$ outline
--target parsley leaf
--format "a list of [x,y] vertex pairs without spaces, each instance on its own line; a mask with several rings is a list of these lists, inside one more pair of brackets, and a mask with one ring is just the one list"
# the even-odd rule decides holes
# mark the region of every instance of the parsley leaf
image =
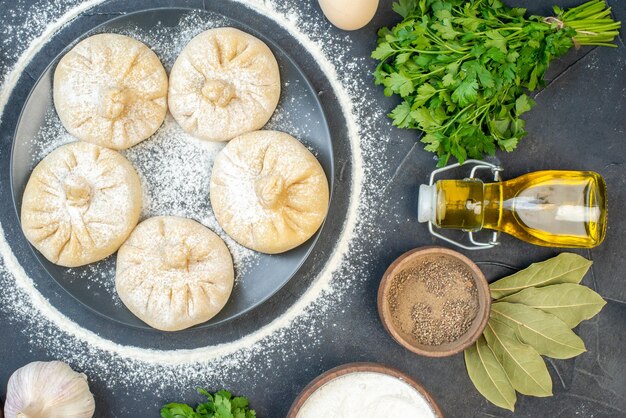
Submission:
[[389,55],[393,54],[395,50],[391,45],[391,44],[387,42],[382,42],[384,43],[380,43],[376,49],[372,54],[372,58],[379,59],[377,60],[382,60],[386,59]]
[[404,18],[405,18],[416,8],[417,4],[417,0],[400,0],[393,4],[393,10]]
[[422,130],[427,131],[432,128],[435,128],[439,126],[437,122],[433,117],[428,109],[424,107],[420,107],[409,114],[418,124]]
[[495,30],[485,32],[485,36],[489,39],[484,42],[484,44],[487,49],[491,48],[495,48],[501,51],[506,54],[507,52],[507,43],[506,39],[499,31]]
[[412,80],[406,75],[404,73],[394,72],[384,79],[383,84],[387,87],[386,92],[390,92],[394,93],[399,94],[403,97],[405,97],[412,93],[415,89]]
[[516,100],[515,105],[515,112],[517,116],[519,116],[524,113],[530,111],[533,106],[536,103],[525,94],[521,94]]
[[401,128],[407,128],[414,127],[412,125],[413,119],[411,115],[411,104],[407,100],[396,107],[388,116],[393,119],[393,125],[397,126]]
[[229,391],[221,390],[213,394],[210,393],[204,389],[198,387],[197,392],[206,397],[208,401],[198,404],[195,410],[190,406],[186,404],[176,403],[170,403],[163,406],[160,412],[162,418],[256,418],[256,411],[249,409],[249,400],[244,397],[233,397]]
[[465,80],[455,89],[451,97],[453,101],[464,107],[472,103],[476,102],[478,96],[477,92],[478,88],[478,83],[474,80]]
[[172,403],[165,405],[161,411],[161,418],[200,418],[201,416],[197,413],[189,406],[185,404]]

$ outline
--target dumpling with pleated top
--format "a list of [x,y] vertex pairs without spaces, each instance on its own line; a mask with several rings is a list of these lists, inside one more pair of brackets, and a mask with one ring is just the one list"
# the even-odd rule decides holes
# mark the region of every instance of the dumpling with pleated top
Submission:
[[244,134],[232,140],[217,156],[212,172],[210,190],[210,199],[217,221],[227,234],[244,246],[260,252],[272,254],[285,252],[304,243],[320,228],[327,213],[329,202],[329,186],[324,170],[313,154],[299,141],[287,133],[263,130]]
[[82,140],[117,150],[126,149],[150,137],[164,121],[167,111],[167,99],[168,77],[157,55],[146,45],[127,36],[107,33],[95,35],[82,40],[60,60],[55,70],[53,90],[54,104],[60,119],[67,130],[74,136]]
[[185,131],[199,138],[212,141],[227,141],[241,134],[262,128],[271,117],[278,103],[281,89],[278,63],[269,47],[256,37],[235,28],[216,28],[203,32],[191,40],[178,57],[171,71],[168,98],[170,112]]
[[116,271],[116,289],[122,301],[133,314],[152,327],[166,331],[175,331],[190,327],[207,321],[216,315],[226,305],[234,285],[234,269],[231,254],[222,239],[209,229],[194,220],[171,216],[159,216],[146,219],[138,225],[118,252]]
[[80,141],[61,146],[44,158],[34,169],[24,191],[21,210],[21,222],[26,239],[51,262],[68,267],[75,267],[95,262],[113,254],[124,242],[138,222],[142,206],[142,191],[139,177],[129,161],[118,152],[96,145]]

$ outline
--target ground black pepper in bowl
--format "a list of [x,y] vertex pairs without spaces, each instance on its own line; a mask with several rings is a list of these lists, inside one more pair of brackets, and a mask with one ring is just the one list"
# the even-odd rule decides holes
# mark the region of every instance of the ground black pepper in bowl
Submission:
[[460,261],[443,255],[430,255],[418,259],[407,265],[399,272],[392,277],[388,295],[388,301],[392,320],[396,328],[406,338],[417,344],[435,346],[456,341],[470,329],[479,309],[478,293],[472,270]]

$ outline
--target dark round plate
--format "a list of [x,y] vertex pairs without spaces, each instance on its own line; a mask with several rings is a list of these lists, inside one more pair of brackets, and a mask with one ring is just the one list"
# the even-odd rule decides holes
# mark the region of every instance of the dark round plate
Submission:
[[[252,34],[267,43],[278,60],[283,84],[279,109],[268,125],[272,128],[292,133],[313,150],[323,167],[332,186],[334,174],[332,141],[324,113],[316,92],[305,74],[283,49],[262,33],[231,18],[209,11],[169,8],[163,8],[136,12],[116,18],[97,27],[80,37],[76,42],[95,33],[110,32],[129,34],[150,46],[161,58],[168,72],[176,56],[185,45],[191,31],[196,34],[211,27],[232,26]],[[15,135],[11,155],[11,180],[14,205],[19,218],[23,191],[32,170],[42,157],[41,145],[35,139],[45,130],[58,123],[52,100],[52,82],[56,62],[75,44],[71,44],[53,60],[33,88],[22,110]],[[232,295],[225,308],[213,319],[196,327],[208,327],[238,317],[262,303],[274,294],[292,278],[311,252],[321,231],[298,248],[280,255],[259,255],[252,264],[237,273],[237,282]],[[116,322],[139,328],[149,328],[126,308],[115,295],[113,287],[115,264],[115,255],[93,265],[72,269],[56,266],[48,261],[33,248],[33,252],[48,275],[77,300],[93,311]],[[201,24],[182,29],[181,21],[192,18]],[[155,39],[171,38],[165,46],[150,44]],[[208,203],[208,183],[206,189],[206,198]]]

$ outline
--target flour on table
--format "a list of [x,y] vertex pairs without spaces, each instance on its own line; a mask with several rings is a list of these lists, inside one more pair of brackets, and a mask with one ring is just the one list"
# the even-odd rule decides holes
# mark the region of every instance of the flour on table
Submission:
[[[391,141],[389,136],[372,135],[375,131],[384,132],[389,124],[383,114],[387,109],[366,113],[366,104],[376,100],[377,95],[363,87],[372,83],[369,59],[352,57],[350,36],[329,37],[330,26],[313,3],[251,0],[236,0],[242,4],[273,20],[288,31],[314,58],[330,82],[347,122],[348,136],[337,140],[350,142],[353,157],[346,169],[352,169],[351,201],[342,231],[337,231],[337,244],[333,253],[328,255],[324,269],[301,297],[277,319],[254,332],[230,343],[189,350],[161,351],[117,344],[79,326],[60,312],[45,299],[19,264],[5,239],[0,239],[0,251],[3,261],[0,271],[0,307],[29,338],[32,345],[44,348],[50,356],[69,362],[74,368],[84,371],[93,379],[105,381],[108,388],[148,388],[155,393],[166,390],[183,390],[210,382],[215,388],[225,384],[245,362],[257,361],[267,367],[250,371],[245,377],[254,382],[267,382],[266,369],[277,375],[290,373],[284,364],[275,364],[265,360],[275,353],[283,359],[300,359],[301,351],[298,344],[284,344],[285,341],[306,341],[309,351],[320,343],[319,328],[336,326],[329,318],[349,308],[346,296],[362,286],[371,262],[370,249],[376,247],[382,236],[370,220],[381,205],[380,194],[392,174],[382,154]],[[26,13],[33,18],[33,24],[25,28],[2,27],[1,47],[17,46],[14,66],[9,70],[5,63],[0,64],[0,75],[3,87],[0,93],[0,114],[4,111],[10,95],[24,69],[52,35],[71,19],[99,4],[102,0],[90,0],[86,2],[55,0],[23,9],[19,2],[10,13]],[[203,14],[191,12],[178,28],[178,47],[167,43],[165,33],[172,28],[158,26],[138,39],[153,48],[168,70],[187,39],[210,27],[223,25],[219,19],[207,21]],[[188,151],[207,158],[218,150],[181,138],[172,140],[171,146],[182,160]],[[174,200],[157,191],[148,196],[146,213],[155,213]],[[284,130],[301,139],[297,127],[283,126],[280,107],[267,128]],[[41,143],[41,153],[46,152],[71,139],[61,134]],[[188,208],[180,200],[169,208],[182,214],[201,204],[193,198]],[[125,155],[133,161],[140,173],[150,162],[131,152]],[[151,182],[164,182],[168,175],[165,169],[163,177],[151,176]],[[159,130],[157,137],[145,142],[147,147],[159,141]],[[208,218],[198,220],[213,229]],[[174,129],[166,122],[161,130]],[[210,168],[202,166],[201,174]]]
[[137,170],[143,184],[144,200],[142,219],[154,216],[176,216],[194,219],[218,234],[226,243],[233,256],[237,277],[259,261],[259,254],[237,243],[222,230],[216,220],[209,199],[209,188],[211,171],[214,159],[225,144],[199,140],[184,132],[169,114],[163,125],[153,137],[123,152]]

